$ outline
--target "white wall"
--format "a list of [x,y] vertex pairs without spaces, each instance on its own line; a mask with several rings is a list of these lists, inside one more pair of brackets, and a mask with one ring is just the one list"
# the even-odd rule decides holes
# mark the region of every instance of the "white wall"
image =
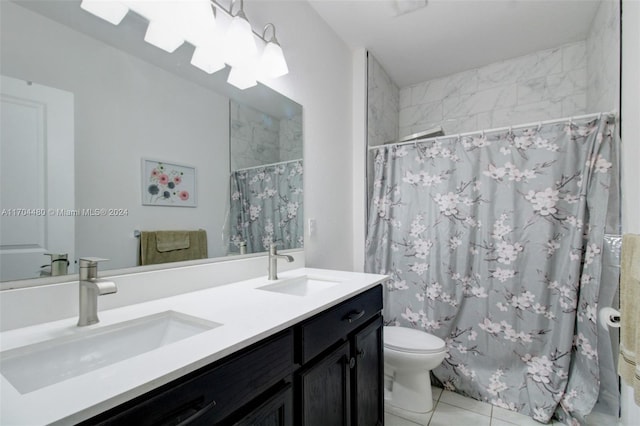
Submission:
[[446,134],[454,134],[582,114],[586,113],[586,89],[587,75],[585,42],[577,42],[496,63],[406,87],[400,89],[400,137],[429,129],[441,124]]
[[353,213],[352,110],[352,56],[348,48],[317,14],[306,1],[278,1],[266,0],[245,3],[245,11],[254,28],[262,28],[267,22],[273,22],[277,28],[277,35],[285,54],[290,73],[266,84],[302,105],[303,110],[305,174],[304,178],[305,202],[305,218],[316,220],[316,235],[309,236],[307,227],[305,234],[305,251],[307,266],[314,267],[353,270],[353,251],[354,217]]
[[[623,0],[622,9],[623,16],[622,29],[622,107],[621,111],[622,139],[622,195],[623,233],[631,233],[640,234],[640,191],[638,191],[638,182],[640,182],[640,170],[637,166],[640,162],[640,2],[636,0]],[[639,425],[640,420],[640,408],[634,402],[632,389],[623,384],[622,389],[622,421],[625,426]]]
[[[2,23],[1,74],[73,92],[75,99],[75,166],[69,165],[69,172],[75,174],[77,208],[128,208],[128,215],[119,217],[76,217],[76,254],[80,256],[98,256],[112,259],[104,268],[113,269],[134,266],[136,262],[138,242],[133,235],[134,229],[186,229],[203,228],[207,230],[209,243],[209,256],[220,256],[224,254],[220,236],[224,219],[225,203],[216,200],[226,200],[228,196],[228,102],[227,98],[156,67],[9,2],[2,1]],[[197,208],[141,206],[141,157],[197,167]],[[69,210],[75,206],[58,206]]]

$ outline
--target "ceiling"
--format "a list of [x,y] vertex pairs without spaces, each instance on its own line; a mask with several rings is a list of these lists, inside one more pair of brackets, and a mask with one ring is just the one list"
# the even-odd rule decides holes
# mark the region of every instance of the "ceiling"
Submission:
[[397,85],[401,88],[417,83],[561,45],[586,39],[600,0],[427,0],[328,0],[307,0],[317,12],[351,49],[366,48],[378,61]]

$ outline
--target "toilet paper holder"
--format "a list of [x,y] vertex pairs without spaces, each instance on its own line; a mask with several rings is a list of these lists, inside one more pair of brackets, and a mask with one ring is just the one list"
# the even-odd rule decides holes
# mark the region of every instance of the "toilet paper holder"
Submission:
[[619,311],[613,308],[609,307],[605,307],[600,310],[599,314],[599,318],[601,325],[606,329],[607,327],[620,328],[621,315]]

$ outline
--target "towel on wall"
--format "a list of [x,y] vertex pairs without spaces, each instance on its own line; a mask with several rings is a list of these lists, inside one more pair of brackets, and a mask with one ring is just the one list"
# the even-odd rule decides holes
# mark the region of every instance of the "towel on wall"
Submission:
[[156,247],[159,252],[166,252],[175,250],[188,249],[190,245],[189,231],[156,231]]
[[625,383],[634,388],[635,403],[640,405],[640,278],[640,235],[626,234],[623,238],[621,256],[620,295],[621,326],[620,331],[620,351],[618,372]]
[[206,231],[202,229],[194,231],[142,231],[140,234],[140,245],[138,265],[148,265],[202,259],[208,258]]

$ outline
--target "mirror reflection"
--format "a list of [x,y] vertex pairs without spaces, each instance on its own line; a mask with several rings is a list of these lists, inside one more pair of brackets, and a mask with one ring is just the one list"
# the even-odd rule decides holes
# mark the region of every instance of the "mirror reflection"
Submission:
[[231,166],[230,251],[242,254],[260,252],[268,250],[270,244],[276,243],[280,249],[303,248],[303,216],[301,212],[303,197],[303,172],[302,149],[302,118],[296,109],[289,109],[283,117],[275,117],[231,100]]
[[[2,281],[77,272],[75,261],[82,255],[111,259],[101,269],[121,269],[141,264],[141,235],[157,231],[155,249],[181,250],[205,244],[207,258],[262,251],[273,241],[282,249],[302,247],[302,107],[261,84],[242,92],[226,84],[226,70],[212,76],[187,65],[193,50],[187,43],[171,55],[143,42],[146,23],[130,13],[117,28],[80,10],[78,1],[2,1],[1,20],[0,73],[2,77],[2,135],[0,219],[0,277]],[[164,204],[144,202],[150,178],[146,162],[168,168],[156,171],[157,189],[163,188]],[[206,236],[202,244],[200,236],[191,239],[192,233],[202,230]],[[241,182],[252,184],[246,189],[239,190]]]

